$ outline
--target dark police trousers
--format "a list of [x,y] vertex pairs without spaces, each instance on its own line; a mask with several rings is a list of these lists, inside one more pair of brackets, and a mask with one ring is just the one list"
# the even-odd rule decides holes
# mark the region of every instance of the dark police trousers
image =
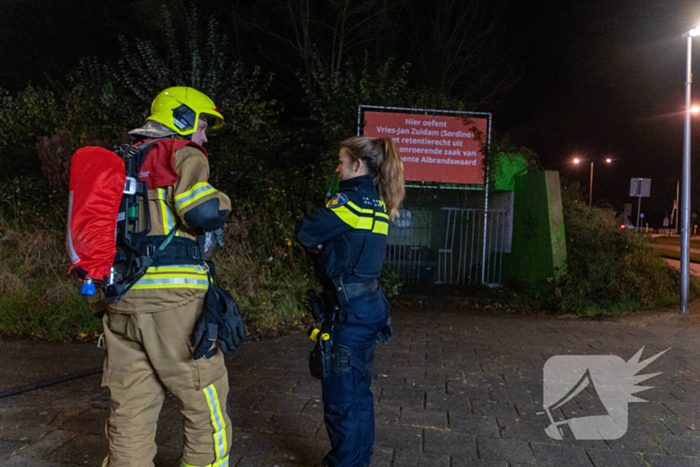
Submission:
[[364,373],[352,367],[334,371],[322,381],[324,408],[324,420],[332,447],[326,458],[336,467],[350,467],[369,466],[373,450],[375,433],[374,422],[373,396],[370,388],[373,372],[371,368],[374,348],[378,334],[385,325],[389,314],[389,306],[381,291],[377,290],[350,300],[350,306],[342,308],[337,317],[333,335],[333,343],[348,347],[353,356],[371,365]]

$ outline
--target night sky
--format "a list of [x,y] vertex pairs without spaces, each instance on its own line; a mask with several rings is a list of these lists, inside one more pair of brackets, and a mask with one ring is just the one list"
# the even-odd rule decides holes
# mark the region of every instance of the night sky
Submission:
[[[626,202],[637,202],[628,196],[630,177],[652,178],[652,198],[642,200],[642,210],[652,226],[659,226],[666,210],[671,211],[676,189],[676,180],[681,176],[685,58],[685,40],[681,35],[700,20],[700,1],[648,0],[514,1],[505,3],[506,17],[504,24],[517,52],[513,57],[521,79],[493,106],[492,110],[496,129],[537,153],[544,168],[555,170],[588,186],[589,162],[575,168],[569,161],[576,155],[584,159],[595,158],[594,203],[607,203],[619,211]],[[148,26],[148,22],[134,18],[158,6],[160,2],[142,2],[138,11],[128,2],[1,0],[4,14],[0,18],[0,86],[15,92],[29,80],[46,85],[46,75],[59,79],[75,65],[80,57],[92,55],[111,60],[119,55],[118,33],[136,34]],[[696,161],[693,179],[693,211],[700,213],[700,166]],[[700,116],[693,122],[692,154],[700,152],[700,120]],[[695,40],[694,68],[700,71],[700,40]],[[698,78],[694,90],[700,103],[700,82]],[[603,162],[607,156],[616,160],[610,166]]]
[[[545,168],[556,170],[588,187],[590,162],[575,166],[570,162],[575,155],[596,160],[594,176],[594,203],[608,202],[615,210],[622,210],[625,203],[633,203],[633,212],[636,217],[636,198],[629,198],[630,177],[652,178],[651,198],[642,200],[642,210],[651,226],[660,226],[666,210],[671,211],[676,190],[676,181],[681,175],[685,62],[686,48],[682,34],[700,20],[700,3],[688,1],[615,0],[609,1],[588,0],[572,2],[532,2],[514,9],[522,20],[515,22],[517,31],[526,35],[523,60],[523,75],[513,95],[513,108],[502,123],[495,115],[496,125],[503,124],[514,140],[534,150]],[[696,166],[692,186],[691,210],[700,212],[700,166]],[[691,143],[692,155],[700,152],[700,120],[695,119]],[[700,75],[700,42],[695,41],[693,60]],[[700,79],[695,86],[695,93],[700,103]],[[616,160],[610,166],[603,162],[607,156]]]

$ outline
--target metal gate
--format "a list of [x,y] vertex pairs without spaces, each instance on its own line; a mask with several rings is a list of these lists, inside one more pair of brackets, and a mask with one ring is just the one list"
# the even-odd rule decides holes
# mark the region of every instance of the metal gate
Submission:
[[[490,210],[476,209],[443,208],[447,215],[447,224],[444,248],[439,250],[438,259],[438,278],[437,283],[470,285],[477,284],[500,284],[502,277],[503,253],[506,247],[509,230],[510,212],[505,210]],[[483,228],[486,220],[486,229]]]
[[401,281],[405,283],[415,283],[421,281],[421,273],[425,257],[426,250],[430,247],[432,214],[429,209],[402,209],[397,217],[391,224],[388,235],[385,256],[385,263],[395,268],[398,272]]

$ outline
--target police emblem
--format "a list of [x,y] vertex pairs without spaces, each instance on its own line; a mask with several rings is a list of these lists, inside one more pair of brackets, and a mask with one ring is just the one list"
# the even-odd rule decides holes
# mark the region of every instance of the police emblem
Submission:
[[348,202],[348,198],[345,194],[341,193],[338,193],[329,201],[328,206],[330,208],[336,208],[341,206]]

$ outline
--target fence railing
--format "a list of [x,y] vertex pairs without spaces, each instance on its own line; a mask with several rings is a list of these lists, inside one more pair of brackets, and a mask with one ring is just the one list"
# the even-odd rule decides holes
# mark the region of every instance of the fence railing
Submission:
[[[488,210],[485,216],[484,209],[443,208],[447,215],[447,222],[444,248],[438,251],[438,276],[437,283],[467,285],[482,284],[500,284],[502,279],[503,255],[506,246],[508,231],[509,212],[504,210]],[[484,224],[486,220],[486,232],[484,232]]]
[[401,281],[405,283],[416,283],[421,281],[421,272],[424,260],[424,252],[430,246],[432,221],[432,214],[430,210],[424,209],[413,209],[409,210],[401,210],[399,215],[391,224],[388,235],[385,257],[385,263],[397,269]]

